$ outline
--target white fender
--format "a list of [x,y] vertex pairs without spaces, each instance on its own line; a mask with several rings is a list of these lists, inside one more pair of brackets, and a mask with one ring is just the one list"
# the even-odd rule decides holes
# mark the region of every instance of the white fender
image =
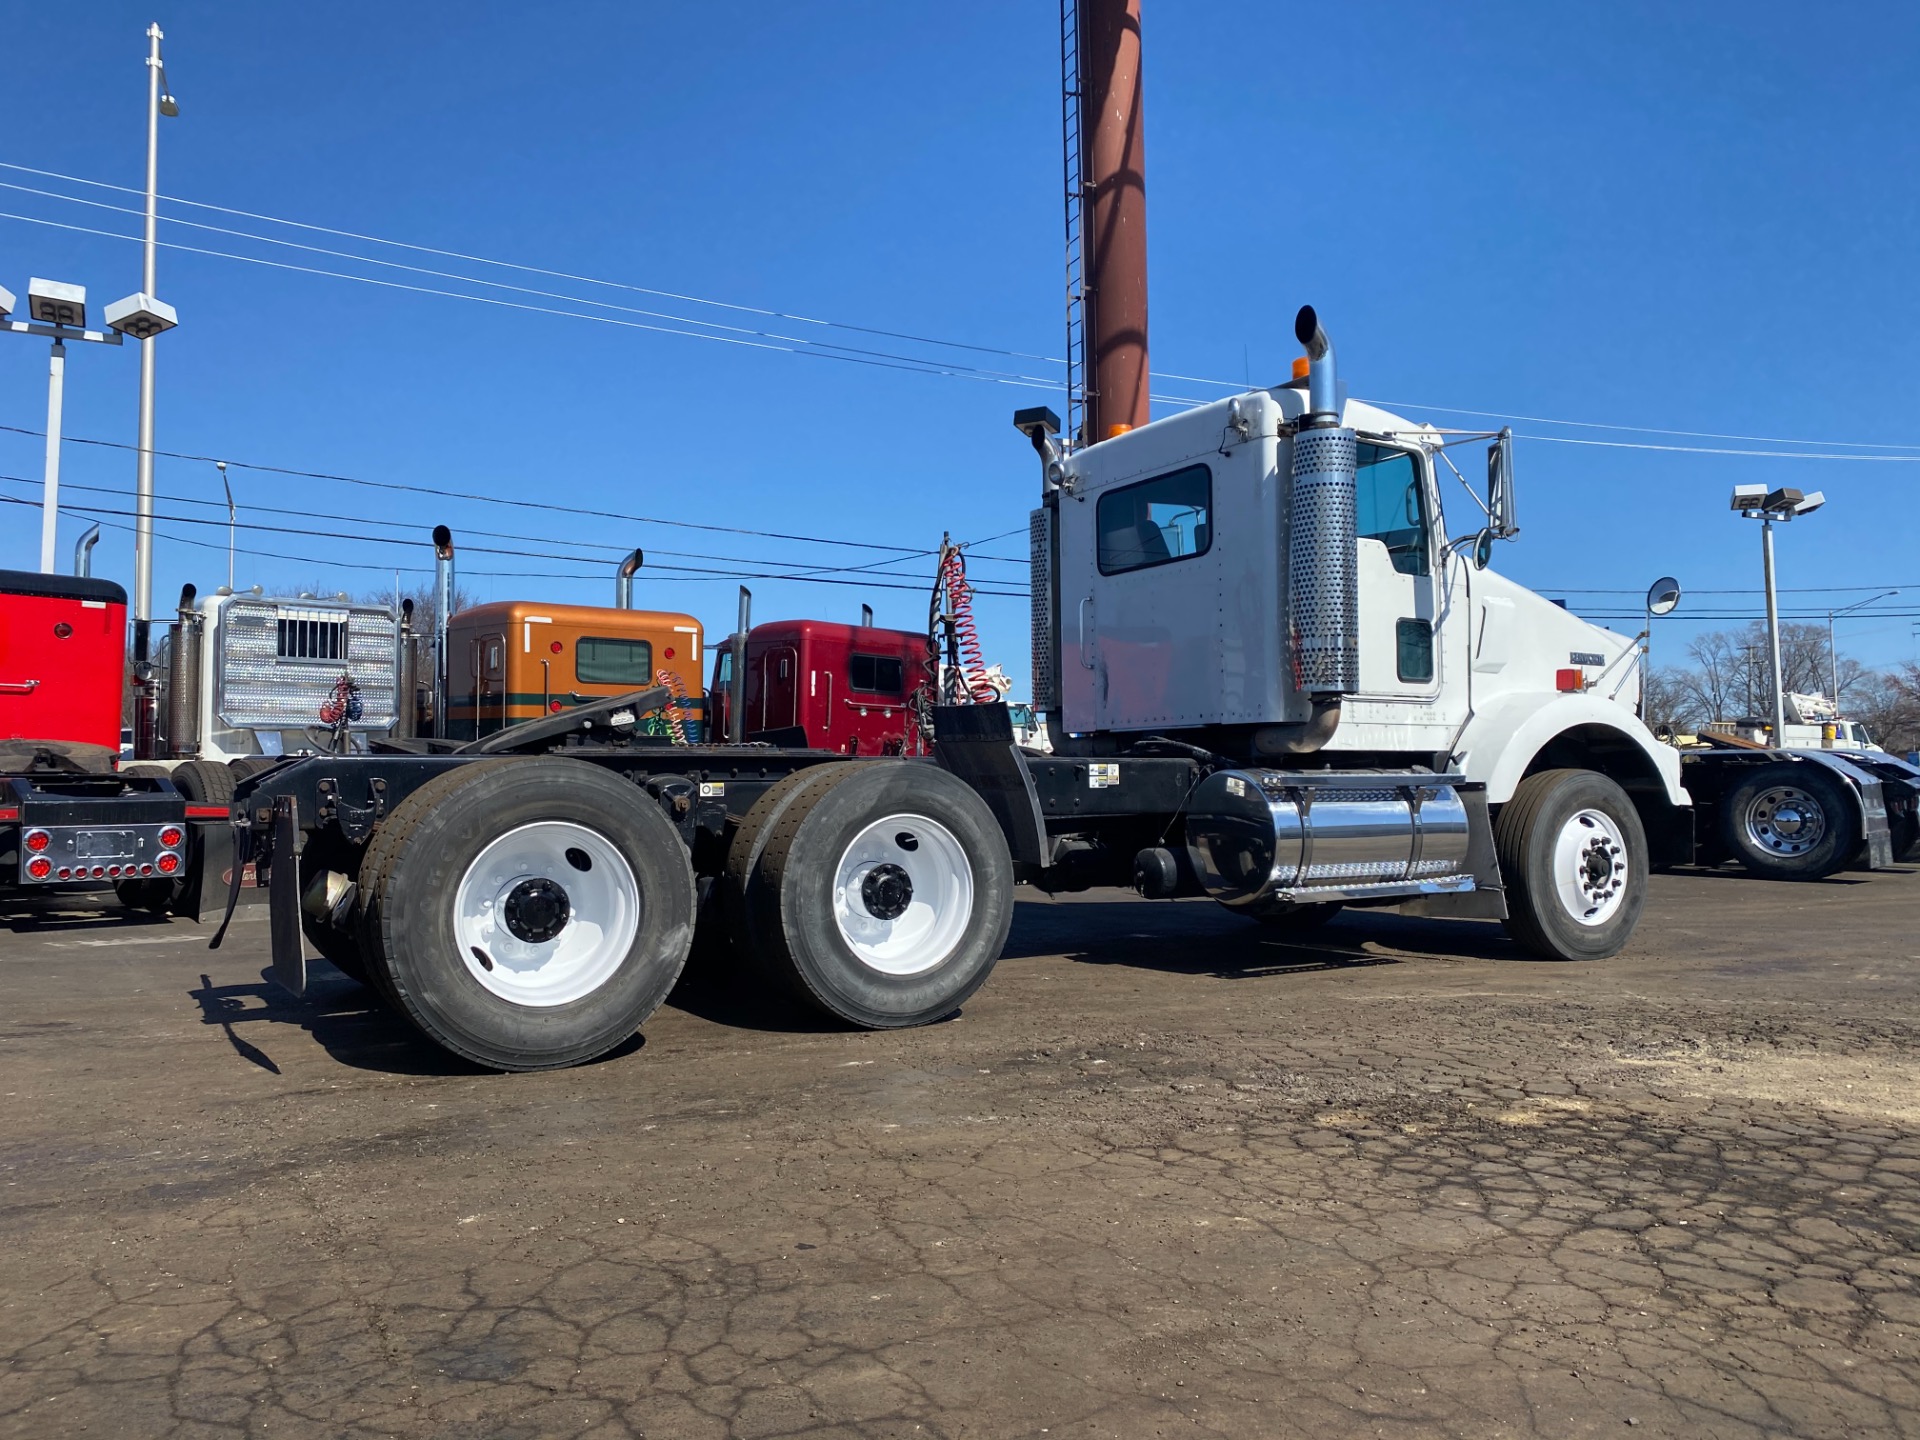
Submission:
[[1556,735],[1580,726],[1600,726],[1614,731],[1640,748],[1663,781],[1671,804],[1690,807],[1691,799],[1681,783],[1681,757],[1676,749],[1657,740],[1637,716],[1617,702],[1586,692],[1563,693],[1544,699],[1538,692],[1518,692],[1492,698],[1482,707],[1477,706],[1455,750],[1454,763],[1469,780],[1484,781],[1491,805],[1508,801],[1533,759]]

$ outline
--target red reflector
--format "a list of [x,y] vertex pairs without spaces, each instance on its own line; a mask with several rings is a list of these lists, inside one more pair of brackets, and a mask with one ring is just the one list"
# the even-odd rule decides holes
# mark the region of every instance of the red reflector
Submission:
[[549,705],[549,709],[551,713],[559,713],[562,708],[561,702],[557,701],[552,701]]
[[676,657],[674,648],[669,646],[664,649],[664,658],[668,660],[672,660]]
[[180,845],[183,838],[183,832],[179,827],[170,825],[163,828],[158,836],[160,845],[165,848],[176,848]]
[[57,879],[65,880],[71,877],[73,871],[68,867],[61,867],[58,873]]
[[18,807],[0,808],[0,822],[18,822],[20,818],[20,811]]
[[157,858],[155,863],[162,874],[173,874],[180,866],[180,857],[172,852],[163,852]]
[[112,865],[107,867],[107,874],[110,876],[118,876],[122,868],[118,865]]
[[92,869],[91,873],[94,878],[102,878],[105,873],[104,867],[96,865]]
[[45,851],[49,846],[51,839],[49,832],[41,829],[33,829],[25,833],[24,842],[27,849],[37,853]]
[[1580,668],[1564,668],[1556,670],[1556,689],[1561,692],[1579,692],[1585,688],[1584,673]]
[[32,878],[44,880],[51,874],[53,869],[52,862],[43,856],[37,856],[29,862],[28,871]]
[[215,805],[194,805],[190,804],[185,807],[186,818],[190,820],[203,819],[225,819],[229,817],[230,812],[228,807]]
[[140,873],[143,875],[151,875],[153,872],[153,867],[151,863],[143,863],[140,867]]

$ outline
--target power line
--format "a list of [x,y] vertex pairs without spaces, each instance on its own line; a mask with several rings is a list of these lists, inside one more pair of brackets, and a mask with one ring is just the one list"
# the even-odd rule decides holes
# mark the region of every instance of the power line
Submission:
[[[677,579],[766,580],[845,585],[858,588],[897,589],[924,592],[931,588],[931,579],[919,584],[892,584],[881,578],[835,579],[824,575],[781,571],[720,571],[707,567],[653,564],[646,569],[670,574]],[[236,527],[264,534],[302,535],[314,538],[410,547],[416,544],[399,537],[316,530],[309,526],[279,526],[250,521],[234,522]],[[578,561],[581,557],[549,555],[538,551],[467,545],[462,547],[471,553],[554,562]],[[153,519],[170,523],[221,528],[230,523],[223,519],[157,513]],[[138,512],[129,509],[86,505],[68,505],[61,507],[75,514],[132,517]],[[1026,599],[1025,592],[979,588],[976,593],[1002,598]],[[603,579],[604,572],[593,574],[555,574],[551,578]],[[20,476],[0,475],[0,480],[30,486],[38,483]],[[308,559],[306,563],[325,564],[330,562]],[[34,504],[23,499],[13,503]]]
[[[932,553],[924,548],[687,521],[435,488],[347,475],[156,449],[150,453],[163,458],[206,464],[221,464],[253,472],[355,485],[361,487],[571,515],[710,532],[886,552],[908,559]],[[63,442],[124,451],[137,451],[136,444],[68,435]],[[45,432],[28,427],[0,424],[0,432],[43,438]],[[1027,563],[1010,557],[983,557],[1019,564]]]
[[[849,348],[783,337],[787,342],[695,330],[419,285],[168,241],[155,241],[159,248],[418,294],[564,318],[575,318],[617,327],[704,340],[758,350],[831,360],[945,378],[967,379],[1025,389],[1056,389],[1060,382],[1050,377],[1029,376],[880,351],[856,352]],[[0,210],[0,218],[94,236],[144,244],[143,237]],[[1186,397],[1158,395],[1150,397],[1161,402],[1191,406],[1203,403]],[[670,316],[683,324],[712,324]],[[471,284],[499,284],[458,276]],[[577,304],[605,304],[563,296]],[[270,243],[288,244],[263,237],[250,237]]]

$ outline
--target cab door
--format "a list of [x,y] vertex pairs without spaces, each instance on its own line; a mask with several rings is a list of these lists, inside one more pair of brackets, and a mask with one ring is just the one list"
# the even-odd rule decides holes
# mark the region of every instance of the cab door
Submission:
[[503,632],[480,635],[474,642],[476,686],[475,714],[476,738],[503,728],[508,724],[506,680],[506,636]]
[[798,660],[796,648],[791,645],[779,645],[768,648],[760,657],[761,679],[759,694],[759,730],[764,731],[792,727],[798,724]]
[[1358,446],[1356,513],[1360,638],[1360,699],[1400,702],[1406,722],[1448,729],[1464,717],[1465,674],[1447,677],[1448,638],[1466,631],[1464,556],[1442,556],[1429,463],[1423,453],[1361,440]]

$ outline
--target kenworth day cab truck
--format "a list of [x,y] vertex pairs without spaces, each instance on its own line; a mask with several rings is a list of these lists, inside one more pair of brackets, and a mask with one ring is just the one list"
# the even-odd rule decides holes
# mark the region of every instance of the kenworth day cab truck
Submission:
[[1650,867],[1693,857],[1692,810],[1678,755],[1637,719],[1637,647],[1485,568],[1495,538],[1515,533],[1509,439],[1491,436],[1487,517],[1457,538],[1446,533],[1434,467],[1445,437],[1342,395],[1332,347],[1310,307],[1297,320],[1308,374],[1072,449],[1045,410],[1016,417],[1042,457],[1042,504],[1032,515],[1034,680],[1055,753],[1021,750],[1003,704],[939,706],[931,760],[760,745],[674,745],[637,732],[660,689],[551,714],[441,755],[395,742],[371,754],[292,759],[239,785],[233,843],[261,867],[271,892],[274,975],[300,994],[312,947],[366,981],[434,1042],[486,1066],[519,1071],[581,1063],[625,1041],[673,988],[700,920],[721,926],[794,996],[845,1022],[878,1028],[923,1024],[951,1014],[987,979],[1007,935],[1017,883],[1048,892],[1119,885],[1153,898],[1205,894],[1257,922],[1303,931],[1348,906],[1499,920],[1526,952],[1560,960],[1599,959],[1619,951],[1639,920]]

